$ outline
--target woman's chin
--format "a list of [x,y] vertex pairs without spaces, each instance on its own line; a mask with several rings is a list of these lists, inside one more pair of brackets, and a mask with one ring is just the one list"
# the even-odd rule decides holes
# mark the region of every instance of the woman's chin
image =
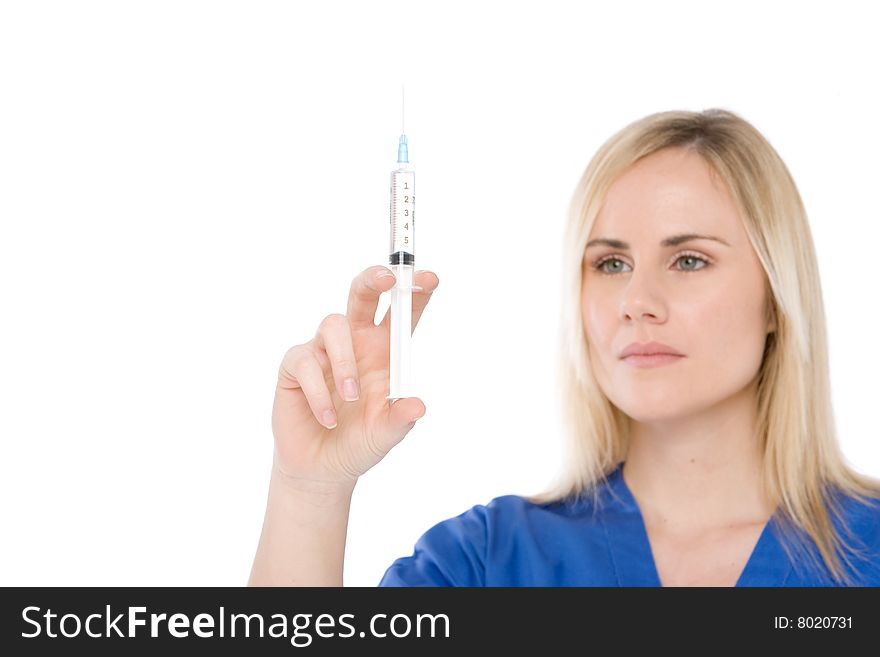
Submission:
[[639,397],[630,395],[617,406],[630,418],[640,423],[648,423],[667,422],[687,414],[688,404],[676,395],[659,395]]

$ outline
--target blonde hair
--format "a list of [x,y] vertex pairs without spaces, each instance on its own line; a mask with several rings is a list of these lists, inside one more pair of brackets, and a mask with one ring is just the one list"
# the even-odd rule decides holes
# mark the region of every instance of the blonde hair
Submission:
[[[775,321],[775,331],[768,335],[758,376],[758,434],[762,451],[762,485],[767,498],[775,503],[794,543],[782,545],[794,564],[801,562],[791,552],[804,550],[805,533],[815,544],[824,563],[837,583],[855,585],[840,563],[864,552],[844,520],[835,495],[841,493],[865,503],[880,497],[880,481],[854,471],[846,462],[837,442],[831,400],[825,317],[816,256],[806,214],[797,187],[781,158],[757,129],[736,114],[719,108],[701,112],[671,111],[656,113],[631,123],[605,142],[589,163],[572,196],[564,241],[562,307],[558,377],[559,399],[566,438],[566,458],[555,482],[544,492],[526,498],[542,505],[592,495],[594,510],[599,504],[599,484],[627,457],[629,418],[602,393],[592,372],[581,311],[583,254],[590,231],[611,184],[629,167],[646,156],[668,147],[686,148],[700,154],[728,186],[744,220],[746,232],[766,274],[767,318]],[[832,525],[829,511],[839,519],[847,540]]]

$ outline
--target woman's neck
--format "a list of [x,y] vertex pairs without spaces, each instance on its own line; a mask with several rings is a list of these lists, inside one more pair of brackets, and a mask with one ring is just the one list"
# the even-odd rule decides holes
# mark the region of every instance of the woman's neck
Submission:
[[761,495],[761,469],[762,457],[756,429],[755,382],[739,393],[698,414],[648,423],[632,422],[628,452],[623,470],[624,479],[638,503],[646,524],[664,527],[677,533],[698,533],[707,528],[765,522],[773,512],[772,506]]

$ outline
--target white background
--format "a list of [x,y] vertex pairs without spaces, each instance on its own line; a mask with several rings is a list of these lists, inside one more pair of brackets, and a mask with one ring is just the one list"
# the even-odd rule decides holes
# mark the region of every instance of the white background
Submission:
[[278,364],[288,347],[309,340],[325,314],[345,311],[350,280],[368,266],[388,263],[388,183],[401,126],[401,84],[406,83],[406,127],[418,183],[417,267],[437,272],[441,282],[414,336],[416,391],[428,412],[400,446],[361,479],[355,491],[347,545],[345,584],[371,586],[433,524],[504,493],[533,494],[548,482],[559,460],[559,424],[552,393],[563,224],[573,188],[598,145],[627,123],[657,110],[720,107],[737,112],[761,130],[788,164],[806,204],[818,251],[828,320],[834,402],[843,450],[858,470],[880,476],[876,399],[878,300],[877,246],[880,233],[877,203],[880,99],[875,76],[880,49],[866,3],[708,2],[153,2],[6,2],[0,5],[0,505],[0,585],[245,585],[263,520],[272,450],[271,408]]

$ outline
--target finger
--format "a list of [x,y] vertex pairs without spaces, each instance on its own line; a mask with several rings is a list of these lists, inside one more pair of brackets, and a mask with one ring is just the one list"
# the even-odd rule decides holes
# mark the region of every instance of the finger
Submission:
[[[375,326],[375,315],[381,293],[390,290],[394,285],[396,280],[392,271],[385,266],[374,266],[365,270],[352,281],[346,314],[352,329]],[[386,271],[391,276],[383,277],[377,277],[377,275]]]
[[310,408],[318,422],[328,428],[333,428],[337,423],[335,409],[329,390],[326,385],[324,373],[314,353],[305,346],[299,345],[288,350],[283,359],[279,371],[279,387],[287,389],[301,388]]
[[[432,272],[425,270],[415,271],[414,280],[414,285],[418,285],[418,288],[414,288],[412,296],[412,331],[414,331],[423,312],[430,299],[432,294],[439,284],[439,278]],[[390,314],[391,308],[389,307],[384,316],[380,324],[390,329]]]
[[417,397],[408,397],[396,400],[391,404],[383,415],[377,422],[371,438],[372,443],[381,454],[386,454],[405,437],[414,426],[417,420],[424,416],[426,412],[425,404]]
[[326,352],[330,365],[337,391],[342,399],[349,401],[356,401],[359,396],[359,379],[350,326],[348,318],[340,314],[330,314],[319,325],[314,341],[315,347]]

